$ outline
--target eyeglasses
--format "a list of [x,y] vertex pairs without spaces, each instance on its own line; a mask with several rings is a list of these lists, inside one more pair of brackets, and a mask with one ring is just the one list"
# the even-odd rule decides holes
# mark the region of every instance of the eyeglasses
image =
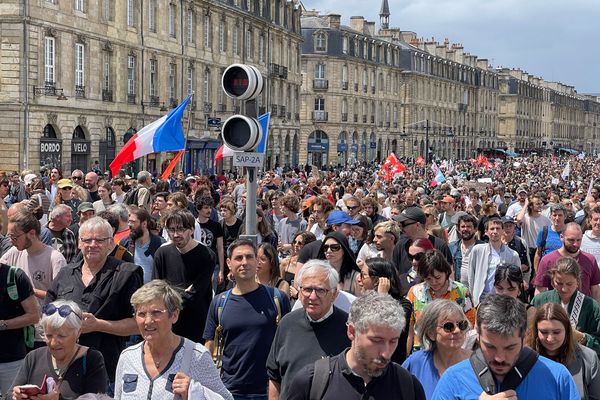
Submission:
[[14,234],[9,234],[5,235],[11,240],[14,241],[18,239],[20,237],[26,233],[27,232],[23,232],[21,233],[16,235]]
[[58,312],[61,317],[65,318],[71,314],[72,313],[76,315],[81,321],[82,317],[75,312],[69,305],[63,305],[59,307],[54,306],[56,305],[51,304],[47,304],[43,306],[42,311],[44,315],[49,316],[50,316]]
[[349,210],[353,210],[352,211],[357,209],[360,207],[358,206],[347,206],[348,211]]
[[438,326],[444,330],[444,331],[448,333],[452,333],[454,332],[456,328],[463,332],[467,330],[469,326],[469,324],[467,320],[463,320],[456,323],[456,324],[452,322],[447,322],[440,326]]
[[406,222],[401,223],[401,227],[404,228],[408,227],[409,226],[413,225],[417,223],[417,221],[412,221],[414,222],[404,223]]
[[301,241],[296,241],[292,244],[299,246],[303,246],[305,244]]
[[80,238],[79,241],[85,244],[91,244],[94,242],[98,244],[102,244],[106,242],[108,240],[112,238],[111,237],[107,237],[103,238]]
[[300,289],[303,295],[307,297],[308,297],[314,292],[316,293],[317,297],[321,298],[326,295],[329,291],[329,289],[314,287],[307,287],[301,286]]
[[414,255],[408,253],[408,257],[410,261],[416,261],[417,263],[421,262],[424,258],[425,257],[425,253],[418,253]]
[[170,235],[179,234],[183,234],[187,229],[188,228],[180,227],[177,227],[173,228],[168,228],[166,229],[168,234]]
[[76,180],[81,180],[84,178],[81,176],[72,176],[71,179]]
[[146,312],[147,311],[140,311],[136,312],[135,316],[140,319],[145,320],[148,315],[149,315],[151,320],[156,320],[161,318],[163,314],[167,312],[167,310],[160,310],[157,309]]
[[336,252],[342,249],[340,244],[332,244],[330,245],[323,245],[323,252],[325,253],[329,250],[333,251],[331,252]]

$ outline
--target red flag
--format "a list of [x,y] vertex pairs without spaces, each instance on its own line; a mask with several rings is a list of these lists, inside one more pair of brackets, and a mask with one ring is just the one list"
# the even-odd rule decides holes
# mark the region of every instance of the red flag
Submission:
[[161,177],[161,180],[167,180],[170,175],[174,169],[178,162],[182,156],[185,150],[180,150],[170,163],[163,173]]

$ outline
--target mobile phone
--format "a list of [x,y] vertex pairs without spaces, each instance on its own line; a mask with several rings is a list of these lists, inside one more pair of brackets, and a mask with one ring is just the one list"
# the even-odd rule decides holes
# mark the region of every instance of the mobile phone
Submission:
[[166,387],[166,389],[167,391],[172,393],[173,391],[173,382],[175,378],[175,374],[169,374],[167,378]]

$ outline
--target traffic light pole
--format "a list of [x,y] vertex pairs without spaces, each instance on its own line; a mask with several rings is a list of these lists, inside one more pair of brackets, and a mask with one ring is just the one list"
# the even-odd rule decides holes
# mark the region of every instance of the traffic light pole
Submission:
[[239,238],[250,239],[257,245],[257,215],[256,211],[257,205],[257,167],[246,167],[246,192],[247,200],[246,198],[245,234]]

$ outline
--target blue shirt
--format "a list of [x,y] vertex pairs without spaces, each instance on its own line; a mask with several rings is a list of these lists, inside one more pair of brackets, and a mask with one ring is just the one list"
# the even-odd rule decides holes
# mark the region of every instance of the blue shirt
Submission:
[[[544,250],[541,256],[544,256],[549,253],[553,251],[557,250],[563,246],[560,236],[561,232],[557,232],[553,230],[552,226],[549,226]],[[536,240],[536,246],[539,248],[541,245],[542,239],[543,229],[538,232]]]
[[[568,370],[562,365],[541,356],[516,390],[518,399],[572,400],[581,400],[575,384]],[[434,392],[432,400],[478,400],[483,390],[471,365],[469,358],[453,366],[446,371],[440,380]]]
[[414,375],[419,381],[423,387],[427,400],[431,400],[435,389],[440,379],[439,373],[434,364],[433,355],[432,351],[421,350],[414,353],[407,358],[402,365],[402,366]]

